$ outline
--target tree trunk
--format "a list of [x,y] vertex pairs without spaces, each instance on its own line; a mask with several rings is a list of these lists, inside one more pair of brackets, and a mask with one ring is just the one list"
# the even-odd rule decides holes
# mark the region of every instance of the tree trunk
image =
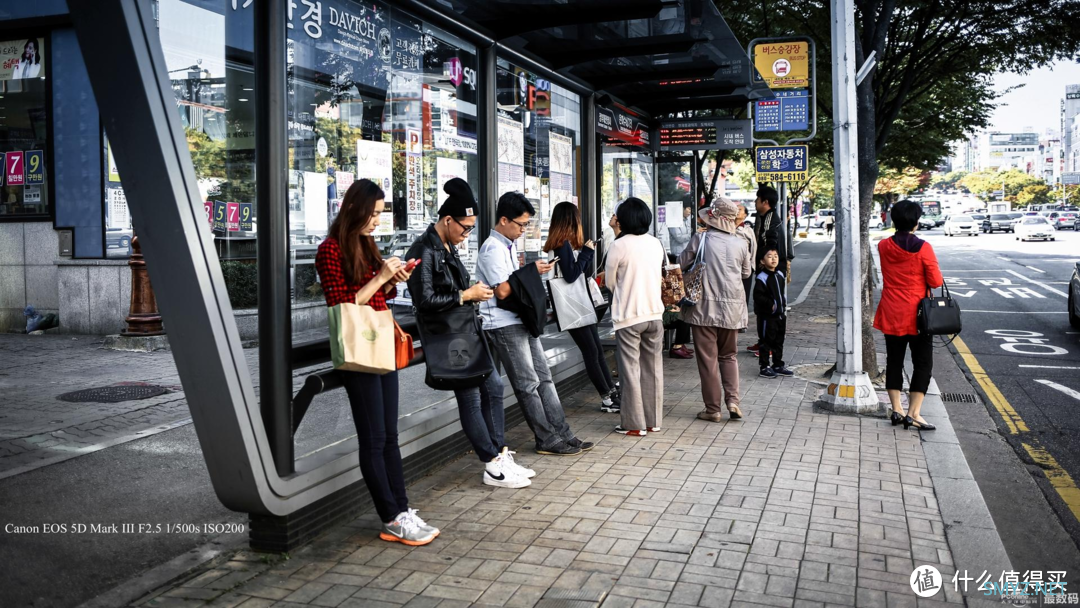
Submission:
[[862,304],[862,349],[863,369],[872,379],[880,375],[872,327],[874,313],[873,304],[873,296],[876,278],[869,238],[869,219],[873,206],[873,193],[879,174],[876,145],[876,133],[875,95],[872,84],[874,79],[868,76],[857,89],[858,164],[859,176],[859,227],[861,255],[860,275],[863,279],[861,292]]

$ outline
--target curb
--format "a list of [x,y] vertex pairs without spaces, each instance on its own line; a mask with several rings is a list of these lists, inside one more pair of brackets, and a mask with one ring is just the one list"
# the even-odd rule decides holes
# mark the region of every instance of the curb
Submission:
[[[938,427],[935,431],[920,434],[921,444],[937,498],[948,544],[952,552],[953,562],[958,571],[976,565],[976,571],[999,572],[1012,571],[1012,565],[979,487],[973,476],[941,397],[936,380],[932,380],[921,411],[925,419]],[[968,605],[1002,605],[978,596],[965,596]]]

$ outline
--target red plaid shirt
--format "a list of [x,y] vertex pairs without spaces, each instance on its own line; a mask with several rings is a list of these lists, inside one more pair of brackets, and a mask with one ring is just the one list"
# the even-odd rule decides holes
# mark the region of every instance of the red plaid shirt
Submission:
[[[319,245],[315,263],[328,308],[346,302],[355,303],[357,293],[364,285],[378,274],[378,269],[371,269],[367,274],[363,282],[359,284],[354,284],[343,274],[342,253],[338,242],[333,238],[327,238]],[[382,289],[377,290],[367,304],[377,311],[383,311],[388,310],[386,300],[396,298],[396,286],[387,293]]]

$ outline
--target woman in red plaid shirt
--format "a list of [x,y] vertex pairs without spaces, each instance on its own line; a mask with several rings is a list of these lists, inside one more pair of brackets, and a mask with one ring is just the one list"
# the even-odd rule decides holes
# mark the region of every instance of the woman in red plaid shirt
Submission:
[[[338,370],[348,395],[357,432],[360,468],[378,514],[384,523],[380,539],[416,546],[428,544],[439,534],[439,530],[426,524],[408,504],[398,438],[398,380],[396,371],[382,375]],[[372,234],[380,224],[380,217],[385,207],[385,193],[373,182],[363,179],[353,183],[345,194],[342,207],[329,232],[328,238],[320,244],[316,258],[316,265],[328,307],[347,302],[370,305],[376,311],[388,311],[386,299],[396,296],[396,284],[407,280],[411,274],[399,258],[382,259]]]

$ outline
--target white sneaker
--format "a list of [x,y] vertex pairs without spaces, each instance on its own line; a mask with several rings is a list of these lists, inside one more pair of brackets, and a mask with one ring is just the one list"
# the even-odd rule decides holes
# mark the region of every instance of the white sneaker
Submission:
[[408,518],[420,528],[432,534],[436,537],[440,535],[440,530],[436,527],[428,525],[427,523],[418,516],[418,509],[409,508],[407,511],[399,515],[399,518]]
[[505,466],[509,468],[519,475],[519,476],[531,479],[536,476],[536,472],[529,468],[523,466],[519,464],[514,460],[513,456],[515,452],[509,450],[508,447],[504,446],[500,455],[500,457]]
[[483,483],[490,486],[517,489],[526,487],[532,484],[528,478],[519,475],[504,462],[501,456],[485,465],[485,471],[483,475]]

